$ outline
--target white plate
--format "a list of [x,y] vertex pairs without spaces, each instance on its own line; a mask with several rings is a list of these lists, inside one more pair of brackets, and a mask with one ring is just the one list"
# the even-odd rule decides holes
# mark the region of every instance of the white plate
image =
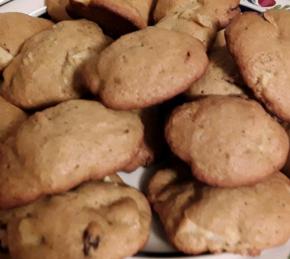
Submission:
[[[251,257],[228,254],[214,255],[205,255],[192,257],[181,255],[177,255],[176,251],[165,241],[166,239],[163,234],[157,221],[154,220],[152,230],[149,241],[141,254],[130,259],[158,259],[162,258],[179,259],[191,259],[189,258],[198,259],[290,259],[290,241],[285,245],[278,248],[267,250],[269,251],[264,251],[262,255],[258,257]],[[12,1],[0,7],[0,12],[21,12],[35,16],[38,16],[46,12],[46,8],[43,0],[12,0]],[[141,168],[131,174],[127,174],[121,173],[120,175],[126,183],[143,191],[143,185],[153,172]],[[252,3],[250,6],[249,1],[241,1],[243,5],[258,10],[258,7]],[[2,2],[8,0],[0,0],[0,4]],[[282,1],[285,2],[290,2],[290,1]]]
[[0,0],[0,6],[10,1],[11,0]]
[[[0,13],[7,12],[20,12],[32,15],[33,16],[39,16],[46,12],[45,1],[46,0],[10,0],[9,2],[4,5],[0,7]],[[1,0],[0,0],[0,4],[1,2]]]
[[290,0],[241,0],[241,5],[257,11],[262,12],[266,11],[266,10],[274,8],[275,9],[289,9],[290,11]]

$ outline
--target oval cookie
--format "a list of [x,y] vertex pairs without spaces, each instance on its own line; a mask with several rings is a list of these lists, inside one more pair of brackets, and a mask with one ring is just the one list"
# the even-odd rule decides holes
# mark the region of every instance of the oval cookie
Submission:
[[66,191],[85,181],[92,179],[99,179],[125,168],[132,160],[139,151],[144,136],[142,123],[137,114],[110,110],[97,102],[81,100],[76,100],[63,103],[35,114],[25,121],[15,134],[4,142],[0,147],[0,207],[5,208],[19,206],[32,201],[46,194],[52,194]]
[[290,226],[289,222],[290,214],[290,182],[284,174],[278,172],[267,179],[255,185],[247,187],[229,188],[215,188],[206,186],[191,179],[190,174],[185,175],[179,170],[166,169],[158,172],[154,175],[149,184],[149,198],[155,210],[159,216],[170,241],[178,250],[187,254],[216,253],[228,252],[256,256],[260,254],[261,250],[277,246],[286,242],[290,237]]
[[262,180],[281,169],[286,161],[289,148],[288,138],[285,131],[257,102],[236,97],[210,97],[199,102],[199,109],[194,118],[190,138],[191,142],[190,151],[192,170],[194,175],[199,179],[211,185],[218,186],[229,187],[253,184]]
[[24,207],[8,211],[0,211],[0,219],[9,216],[8,222],[6,222],[8,241],[8,247],[12,258],[24,259],[37,259],[41,255],[46,258],[55,259],[64,258],[77,259],[96,258],[94,259],[105,258],[118,259],[133,255],[144,246],[148,238],[151,219],[151,214],[150,207],[144,195],[132,188],[125,185],[112,182],[103,182],[102,181],[85,184],[73,191],[43,199]]
[[228,45],[229,49],[233,56],[246,83],[253,91],[257,98],[263,102],[267,108],[283,120],[290,121],[290,90],[289,86],[290,76],[290,28],[288,25],[290,22],[290,13],[287,11],[278,10],[265,12],[263,15],[248,12],[236,18],[226,30]]
[[205,50],[199,41],[185,34],[180,33],[167,30],[151,27],[146,29],[126,35],[116,41],[102,52],[99,60],[98,67],[101,85],[99,94],[103,102],[109,107],[116,109],[136,109],[148,107],[165,101],[187,90],[191,83],[198,79],[202,75],[206,68],[208,62]]
[[99,27],[92,22],[84,20],[66,21],[58,23],[51,29],[38,34],[28,40],[24,45],[19,54],[9,65],[4,72],[4,83],[1,92],[4,97],[17,106],[26,109],[37,109],[54,105],[63,101],[80,98],[84,94],[83,83],[78,73],[82,65],[89,59],[91,55],[96,55],[108,44],[108,40]]

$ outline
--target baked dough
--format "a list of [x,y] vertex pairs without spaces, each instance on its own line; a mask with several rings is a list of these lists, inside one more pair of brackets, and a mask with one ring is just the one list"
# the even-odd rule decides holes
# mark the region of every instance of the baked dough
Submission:
[[286,176],[279,172],[274,174],[264,181],[252,186],[247,187],[229,188],[215,188],[204,185],[193,180],[188,172],[183,172],[178,166],[178,169],[169,169],[161,170],[154,175],[149,184],[149,199],[159,216],[170,241],[178,250],[188,254],[198,254],[207,252],[216,253],[229,252],[255,256],[260,254],[261,250],[277,246],[286,242],[290,237],[290,226],[289,222],[290,214],[290,181]]
[[28,39],[34,35],[42,31],[50,28],[54,24],[50,21],[45,19],[32,17],[28,15],[21,13],[10,12],[8,13],[0,13],[0,36],[1,34],[0,43],[0,72],[5,68],[18,53],[23,43]]
[[[149,27],[149,28],[123,36],[112,44],[101,53],[98,65],[98,70],[100,78],[99,95],[106,106],[116,109],[126,110],[146,108],[163,102],[187,90],[194,81],[201,77],[205,70],[208,63],[207,55],[203,46],[199,41],[185,34],[157,28]],[[98,88],[93,83],[93,91]]]
[[158,27],[186,33],[198,39],[208,48],[215,37],[218,30],[227,26],[233,17],[240,13],[239,6],[240,1],[236,0],[224,0],[220,1],[212,0],[205,0],[201,1],[195,0],[158,0],[156,8],[154,12],[154,18],[158,22],[156,26]]
[[245,185],[254,184],[266,178],[270,175],[280,170],[284,165],[286,161],[289,149],[289,144],[288,137],[285,131],[263,108],[260,104],[255,101],[237,97],[225,96],[211,96],[195,102],[189,103],[177,108],[173,113],[169,120],[166,131],[166,135],[169,143],[173,151],[192,166],[192,173],[200,180],[210,185],[224,187],[231,187]]
[[0,208],[9,208],[26,204],[44,195],[64,192],[78,185],[82,182],[94,179],[100,179],[121,170],[127,166],[138,153],[144,137],[143,125],[138,115],[130,112],[114,111],[106,108],[98,102],[82,100],[72,100],[35,114],[25,121],[17,131],[0,146]]
[[186,93],[186,96],[192,99],[210,95],[246,95],[244,89],[245,85],[237,67],[230,54],[227,48],[224,34],[224,30],[218,32],[217,37],[213,46],[210,50],[209,55],[209,64],[207,69],[204,75],[200,79],[193,83],[189,89]]
[[290,78],[290,26],[290,13],[285,10],[272,10],[260,15],[253,12],[247,12],[237,17],[226,30],[226,33],[229,49],[233,56],[246,83],[252,90],[258,99],[271,111],[283,120],[290,121],[290,90],[289,86]]
[[[85,93],[82,80],[80,80],[79,72],[82,65],[93,55],[97,55],[109,42],[108,38],[104,35],[99,27],[95,23],[84,20],[79,20],[75,21],[64,21],[57,24],[51,29],[40,33],[29,39],[24,45],[19,54],[9,65],[4,72],[4,83],[1,92],[6,99],[15,105],[24,109],[38,109],[54,105],[67,100],[80,98]],[[73,37],[71,35],[78,35]]]
[[0,98],[0,142],[3,141],[11,134],[16,130],[17,130],[20,125],[27,119],[27,116],[22,110],[11,104],[1,97]]
[[150,207],[144,195],[134,189],[123,184],[109,181],[102,181],[85,184],[70,192],[50,197],[44,198],[27,206],[8,211],[0,211],[0,221],[6,225],[7,231],[8,247],[10,251],[12,259],[39,259],[40,257],[53,259],[66,258],[73,259],[100,258],[117,259],[124,258],[132,255],[138,252],[145,244],[148,238],[150,229],[151,215]]

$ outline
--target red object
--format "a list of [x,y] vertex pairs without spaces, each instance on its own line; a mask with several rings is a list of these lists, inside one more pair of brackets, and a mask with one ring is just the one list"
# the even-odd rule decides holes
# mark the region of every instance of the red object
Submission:
[[260,0],[258,1],[261,6],[264,7],[270,7],[276,5],[276,1],[274,0]]

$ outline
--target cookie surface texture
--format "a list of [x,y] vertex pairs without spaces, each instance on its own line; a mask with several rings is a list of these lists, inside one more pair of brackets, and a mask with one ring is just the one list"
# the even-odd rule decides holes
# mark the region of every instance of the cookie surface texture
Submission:
[[130,163],[139,150],[144,136],[142,123],[138,116],[130,112],[113,111],[96,102],[81,100],[69,101],[35,114],[22,124],[16,133],[0,145],[0,207],[4,208],[22,205],[34,200],[46,194],[52,194],[66,191],[85,181],[92,179],[100,179],[107,175],[112,174],[122,169]]
[[240,2],[237,0],[221,0],[223,1],[207,0],[202,1],[194,0],[158,0],[154,13],[154,20],[158,21],[166,16],[169,16],[175,13],[194,13],[195,18],[202,24],[204,20],[211,20],[218,23],[218,27],[223,28],[227,26],[233,17],[240,13],[239,6]]
[[191,83],[199,78],[205,70],[208,62],[204,47],[199,41],[191,37],[181,33],[151,27],[144,30],[132,33],[122,37],[107,48],[101,53],[98,67],[101,85],[99,94],[103,102],[109,107],[116,109],[136,109],[148,107],[162,102],[171,98],[187,90]]
[[285,243],[290,237],[290,227],[289,223],[290,211],[290,182],[288,178],[281,173],[277,173],[270,177],[266,180],[250,187],[226,188],[217,188],[209,187],[193,181],[190,176],[183,177],[182,172],[170,169],[158,171],[149,184],[149,198],[158,214],[161,220],[167,234],[172,244],[179,250],[188,254],[198,254],[207,252],[216,253],[228,252],[233,253],[239,253],[245,255],[258,255],[264,249],[274,247]]
[[[87,60],[93,55],[97,55],[107,44],[108,40],[99,27],[92,22],[84,20],[76,21],[64,21],[57,24],[50,30],[45,31],[33,37],[26,42],[18,56],[11,62],[4,72],[4,83],[1,92],[7,100],[19,107],[26,109],[33,109],[51,106],[63,101],[73,99],[77,99],[81,97],[84,91],[82,83],[78,75],[78,71],[83,64]],[[75,34],[75,37],[70,36]]]
[[1,117],[0,124],[0,141],[4,141],[8,136],[10,134],[16,130],[22,122],[24,122],[27,118],[27,116],[22,110],[11,104],[1,97],[0,98],[0,119]]
[[213,95],[244,95],[244,83],[238,69],[229,52],[226,45],[224,33],[224,29],[223,31],[218,32],[216,40],[213,46],[209,52],[209,64],[207,69],[204,75],[198,80],[192,84],[192,85],[186,93],[187,97],[192,99],[204,96]]
[[[287,11],[269,11],[261,15],[253,13],[246,13],[234,19],[226,31],[228,45],[229,49],[233,56],[247,85],[252,89],[257,98],[263,102],[267,108],[283,120],[290,121],[290,92],[289,88],[290,74],[290,29],[288,25],[290,22],[290,13]],[[255,39],[253,42],[249,39]]]
[[210,97],[178,107],[169,120],[167,127],[167,139],[173,151],[181,158],[192,165],[192,173],[200,180],[214,186],[230,187],[253,184],[258,182],[281,169],[285,163],[289,148],[288,138],[285,131],[257,102],[237,97]]
[[78,259],[92,258],[99,259],[105,258],[116,259],[124,258],[132,255],[138,252],[145,244],[148,239],[151,219],[151,213],[149,205],[144,195],[134,189],[123,184],[119,184],[112,182],[99,182],[85,184],[71,192],[42,199],[32,204],[15,210],[0,212],[0,219],[9,216],[7,224],[8,246],[12,258],[27,259],[25,258],[35,259],[42,255],[48,258],[55,259],[63,258]]
[[0,72],[10,63],[14,56],[19,52],[20,48],[25,41],[34,35],[42,31],[50,28],[54,24],[50,21],[45,19],[32,17],[28,15],[21,13],[15,13],[12,12],[8,13],[0,13],[0,33],[1,37],[0,42]]

